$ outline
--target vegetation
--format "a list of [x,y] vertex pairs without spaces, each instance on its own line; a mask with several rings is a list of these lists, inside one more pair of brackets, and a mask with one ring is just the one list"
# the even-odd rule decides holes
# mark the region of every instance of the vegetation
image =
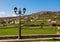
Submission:
[[[57,16],[56,18],[57,22],[58,23],[55,23],[60,25],[60,18],[59,20],[60,16],[59,18],[60,14],[59,16],[60,12],[55,12],[51,12],[47,11],[49,12],[40,12],[29,15],[26,16],[29,17],[26,21],[23,21],[25,22],[21,25],[22,29],[21,32],[22,30],[22,35],[35,34],[56,34],[58,30],[60,33],[60,30],[57,29],[56,26],[52,26],[51,23],[51,21],[55,18],[53,17]],[[9,23],[8,25],[1,27],[0,28],[0,35],[18,35],[18,24],[12,24],[10,25]],[[15,20],[19,17],[11,17],[9,18],[2,18],[2,20],[7,19],[11,19]],[[50,19],[51,19],[50,21],[46,21]],[[58,16],[57,15],[57,13],[58,13]],[[25,15],[24,18],[26,17]],[[33,20],[35,21],[30,21]],[[4,22],[3,24],[5,24]],[[37,19],[37,17],[38,17],[38,18]],[[15,22],[15,21],[14,20],[14,22]]]
[[[28,26],[28,27],[23,25],[22,23],[21,27],[22,26],[21,32],[22,30],[22,35],[27,35],[31,34],[29,35],[34,34],[56,34],[57,30],[56,27],[52,26],[43,26],[42,30],[41,28],[40,30],[40,26],[35,26],[37,27],[33,26]],[[2,29],[0,26],[0,36],[9,35],[18,35],[18,24],[14,24],[16,25],[10,25],[6,27],[2,27]]]

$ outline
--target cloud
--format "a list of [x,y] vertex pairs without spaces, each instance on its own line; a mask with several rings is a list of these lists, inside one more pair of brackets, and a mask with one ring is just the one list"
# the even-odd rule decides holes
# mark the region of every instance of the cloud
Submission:
[[2,11],[0,11],[0,17],[2,17],[6,16],[6,12]]
[[1,12],[0,10],[0,17],[14,17],[19,15],[13,14],[7,14],[7,13],[3,11]]
[[16,14],[12,14],[12,16],[18,16]]
[[0,16],[1,15],[5,14],[5,12],[0,12]]
[[10,17],[14,17],[19,15],[13,14],[7,16]]

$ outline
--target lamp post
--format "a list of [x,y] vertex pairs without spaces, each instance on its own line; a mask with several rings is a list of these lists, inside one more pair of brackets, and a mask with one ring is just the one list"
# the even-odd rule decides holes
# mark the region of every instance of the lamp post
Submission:
[[18,39],[21,39],[21,15],[24,15],[26,11],[26,8],[23,8],[21,12],[21,8],[20,7],[18,11],[17,12],[17,7],[14,7],[14,11],[16,15],[19,15],[19,26],[18,30],[19,36],[18,34]]

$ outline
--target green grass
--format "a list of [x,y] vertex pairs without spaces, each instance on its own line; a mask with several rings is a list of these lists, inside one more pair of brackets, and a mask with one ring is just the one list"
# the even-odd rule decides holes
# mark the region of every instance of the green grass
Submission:
[[32,29],[34,30],[22,30],[22,34],[55,34],[56,33],[55,29],[34,29],[36,30]]
[[0,29],[0,35],[18,35],[18,29],[16,28],[8,28],[4,29]]
[[[23,26],[26,24],[22,24],[21,26],[22,28],[21,32],[22,30],[22,35],[35,34],[56,34],[57,30],[56,27],[50,26],[43,26],[43,28],[40,27],[42,26]],[[15,25],[4,26],[6,27],[0,27],[0,36],[3,35],[3,36],[6,35],[18,35],[18,24],[13,24]],[[27,22],[27,24],[38,24],[42,22],[40,22]],[[59,30],[58,29],[58,31],[59,31]]]
[[[22,35],[35,34],[56,34],[57,30],[56,32],[56,27],[48,26],[48,29],[47,26],[43,27],[45,28],[40,29],[40,27],[35,27],[25,28],[27,27],[23,28],[22,28],[21,32],[22,30]],[[5,26],[5,30],[4,27],[0,29],[0,36],[3,35],[3,36],[6,35],[18,35],[18,27],[8,27],[10,28],[6,27]]]
[[57,29],[57,32],[60,32],[60,29]]

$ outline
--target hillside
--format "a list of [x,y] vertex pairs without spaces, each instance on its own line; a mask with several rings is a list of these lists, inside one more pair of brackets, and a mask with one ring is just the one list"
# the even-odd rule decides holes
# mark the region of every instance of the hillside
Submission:
[[[29,15],[22,16],[21,18],[24,19],[25,17],[27,21],[28,20],[32,20],[30,19],[35,20],[43,20],[52,19],[52,21],[55,17],[57,20],[60,20],[60,11],[56,12],[48,11],[43,11],[41,12],[33,13]],[[14,17],[8,17],[0,18],[0,21],[2,18],[2,20],[6,19],[10,20],[8,19],[18,19],[18,16]],[[27,17],[28,18],[26,18],[26,17]]]
[[50,19],[51,17],[51,19],[55,17],[58,18],[60,18],[60,12],[54,12],[48,11],[44,11],[42,12],[34,13],[29,16],[32,17],[39,17],[39,19]]

